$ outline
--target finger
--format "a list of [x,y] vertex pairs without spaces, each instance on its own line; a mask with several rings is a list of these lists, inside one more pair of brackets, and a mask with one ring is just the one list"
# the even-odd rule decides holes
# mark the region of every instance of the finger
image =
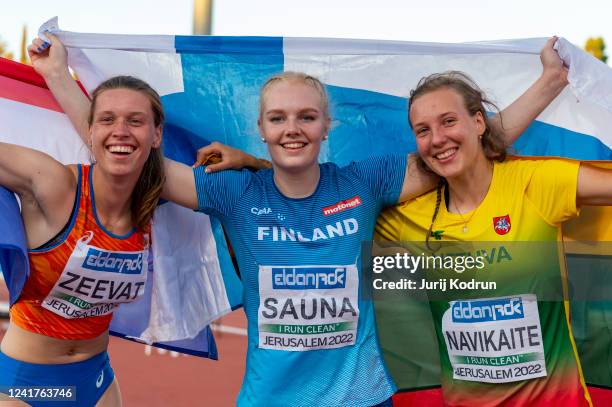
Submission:
[[205,163],[203,164],[217,164],[223,161],[222,156],[220,153],[215,152],[206,156]]
[[38,54],[37,49],[38,47],[33,44],[31,44],[27,47],[27,51],[30,58],[34,55],[36,55]]
[[60,42],[59,38],[55,35],[49,32],[45,32],[45,35],[49,40],[52,45],[58,42]]
[[193,165],[191,166],[194,168],[199,166],[203,164],[206,158],[206,155],[201,152],[201,150],[198,150],[196,155],[196,159]]
[[225,162],[220,162],[216,164],[211,164],[206,167],[205,172],[208,173],[212,173],[224,170],[230,168],[229,164]]
[[33,53],[40,54],[44,52],[49,46],[49,43],[46,42],[38,38],[37,38],[32,41],[32,44],[28,47],[28,51],[32,52]]
[[214,161],[215,163],[221,161],[221,156],[214,148],[207,146],[197,151],[196,161],[193,165],[194,168],[202,165],[206,165]]
[[41,46],[44,42],[41,38],[37,37],[36,38],[32,40],[31,44],[35,46],[37,48]]

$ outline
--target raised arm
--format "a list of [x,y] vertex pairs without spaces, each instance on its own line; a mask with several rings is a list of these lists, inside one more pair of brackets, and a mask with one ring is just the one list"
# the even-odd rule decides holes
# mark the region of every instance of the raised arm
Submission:
[[51,42],[50,46],[45,44],[44,41],[39,38],[34,39],[28,48],[28,53],[34,68],[45,80],[49,88],[77,131],[79,135],[85,144],[89,146],[89,128],[87,120],[90,106],[90,101],[71,76],[67,64],[67,53],[65,47],[58,38],[51,34],[46,34]]
[[44,153],[27,148],[6,143],[0,143],[0,184],[17,194],[20,198],[22,215],[26,229],[29,247],[36,247],[44,243],[57,234],[63,227],[69,218],[75,197],[76,185],[76,180],[71,170]]
[[516,100],[501,112],[501,119],[499,114],[492,118],[492,124],[501,128],[506,139],[507,144],[510,145],[515,142],[522,133],[531,123],[561,92],[567,84],[567,70],[557,52],[553,47],[557,39],[556,37],[552,37],[546,43],[540,54],[543,70],[541,76]]
[[438,183],[440,178],[435,174],[429,171],[425,171],[417,165],[417,158],[412,154],[408,154],[407,163],[403,185],[399,200],[399,202],[404,202],[415,198],[433,189]]

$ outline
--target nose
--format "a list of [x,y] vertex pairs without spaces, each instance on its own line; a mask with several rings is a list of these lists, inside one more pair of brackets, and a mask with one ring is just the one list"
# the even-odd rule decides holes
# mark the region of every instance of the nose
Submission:
[[129,127],[126,119],[123,118],[119,118],[115,120],[113,130],[113,135],[120,136],[129,134]]
[[288,135],[294,135],[299,133],[299,127],[298,122],[296,118],[288,118],[286,122],[285,133]]
[[443,127],[434,127],[436,128],[432,128],[432,137],[431,141],[433,146],[438,147],[442,146],[446,143],[447,139],[447,137],[445,131]]

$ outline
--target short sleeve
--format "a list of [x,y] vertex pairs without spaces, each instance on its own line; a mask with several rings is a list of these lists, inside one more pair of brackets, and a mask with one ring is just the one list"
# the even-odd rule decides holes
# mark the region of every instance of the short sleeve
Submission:
[[534,204],[546,222],[554,226],[556,226],[568,219],[577,216],[579,212],[576,202],[577,187],[580,162],[568,160],[547,159],[538,161],[533,173],[526,191],[527,198]]
[[244,195],[252,181],[253,173],[247,170],[237,171],[233,170],[229,170],[212,173],[206,173],[203,166],[194,168],[195,185],[198,199],[198,207],[197,211],[216,216],[224,217],[229,215],[232,211],[236,204]]
[[373,193],[376,198],[379,199],[384,207],[396,204],[399,199],[404,181],[407,162],[407,157],[405,154],[399,155],[391,155],[372,157],[362,161],[354,162],[350,165],[351,169],[358,178],[362,179]]
[[401,241],[401,232],[403,224],[399,206],[395,206],[386,209],[381,212],[377,220],[374,239],[380,241]]

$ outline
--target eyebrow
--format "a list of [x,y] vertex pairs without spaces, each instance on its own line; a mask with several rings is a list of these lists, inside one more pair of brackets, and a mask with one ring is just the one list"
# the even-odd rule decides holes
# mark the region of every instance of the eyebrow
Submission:
[[[302,109],[297,112],[299,113],[320,113],[320,109],[314,108],[309,107],[309,108]],[[270,115],[274,114],[285,113],[285,110],[281,109],[273,109],[264,112],[264,115]]]
[[[107,110],[107,111],[96,112],[94,116],[110,114],[112,115],[116,115],[116,112]],[[146,116],[147,113],[142,111],[132,111],[134,112],[130,112],[126,115],[130,116],[141,115]]]

